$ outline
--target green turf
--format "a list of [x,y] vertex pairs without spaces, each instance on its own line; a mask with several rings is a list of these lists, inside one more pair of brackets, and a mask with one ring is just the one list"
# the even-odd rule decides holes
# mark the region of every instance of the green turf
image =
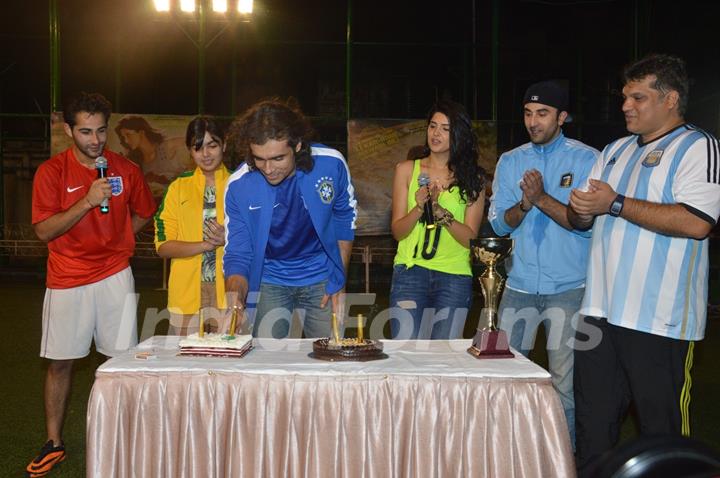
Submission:
[[[25,467],[37,452],[45,440],[42,395],[45,366],[44,361],[38,357],[41,324],[40,319],[44,290],[42,284],[7,283],[0,285],[0,303],[3,307],[1,323],[4,334],[2,354],[5,362],[3,384],[0,388],[0,401],[2,408],[0,431],[0,472],[1,477],[21,477]],[[691,411],[693,437],[720,449],[720,377],[715,368],[720,359],[720,320],[716,316],[709,319],[707,339],[696,346]],[[66,421],[64,436],[69,457],[52,476],[57,477],[84,477],[85,469],[84,450],[86,405],[96,368],[103,359],[93,352],[88,358],[78,361],[75,374],[73,390]],[[144,311],[151,307],[164,308],[166,293],[146,287],[140,289],[140,318],[144,317]],[[624,439],[635,435],[632,419],[628,418],[623,429]],[[385,307],[388,297],[379,297],[377,311]],[[545,361],[543,354],[538,354],[537,360],[541,363]],[[372,316],[372,309],[363,311]],[[468,324],[468,330],[472,330],[472,324]]]
[[[44,290],[43,285],[13,284],[0,285],[0,302],[3,306],[1,324],[7,339],[3,341],[3,354],[5,363],[3,384],[0,388],[0,401],[3,410],[0,421],[0,452],[4,458],[0,463],[0,477],[21,477],[28,462],[36,455],[46,439],[42,395],[46,361],[38,356],[40,346],[41,326],[40,320]],[[74,478],[85,476],[85,430],[87,402],[94,377],[94,371],[104,358],[93,351],[89,356],[76,362],[72,393],[65,421],[64,438],[68,457],[51,476]],[[165,307],[165,293],[149,289],[141,289],[139,310],[144,310],[148,307]]]

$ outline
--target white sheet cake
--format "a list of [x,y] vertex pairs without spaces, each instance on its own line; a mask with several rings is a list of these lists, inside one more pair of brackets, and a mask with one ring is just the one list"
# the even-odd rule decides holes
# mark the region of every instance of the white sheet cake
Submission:
[[242,335],[230,336],[226,334],[205,333],[201,339],[196,332],[180,340],[179,344],[180,348],[180,355],[227,357],[243,357],[252,347],[252,335]]

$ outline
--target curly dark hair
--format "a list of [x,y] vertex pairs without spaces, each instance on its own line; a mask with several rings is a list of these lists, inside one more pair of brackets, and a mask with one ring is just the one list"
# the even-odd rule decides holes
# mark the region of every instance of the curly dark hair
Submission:
[[82,92],[70,99],[65,105],[63,112],[63,116],[64,122],[68,124],[71,129],[76,125],[76,114],[83,111],[93,115],[99,113],[103,114],[106,123],[108,122],[111,114],[112,106],[110,102],[100,93],[94,93]]
[[671,91],[675,91],[679,94],[678,109],[678,113],[683,116],[687,108],[689,92],[689,81],[686,69],[685,62],[680,58],[675,56],[663,54],[651,54],[626,66],[623,71],[623,79],[626,84],[631,81],[639,81],[651,75],[655,76],[657,80],[650,86],[654,89],[658,90],[663,96]]
[[[460,193],[461,199],[467,203],[475,202],[484,190],[485,184],[485,171],[479,164],[479,152],[478,139],[472,127],[472,120],[462,105],[450,100],[440,100],[431,107],[427,117],[428,125],[435,113],[441,113],[448,117],[450,125],[450,150],[448,168],[453,174],[454,180],[451,186],[458,186]],[[427,157],[431,153],[426,135],[425,145],[420,157]]]
[[300,150],[295,153],[295,167],[305,172],[311,171],[314,166],[309,140],[314,134],[312,126],[292,98],[285,101],[278,98],[269,98],[261,101],[252,106],[241,116],[233,121],[228,131],[227,142],[230,148],[230,154],[241,161],[245,161],[251,170],[255,169],[254,159],[250,148],[251,144],[264,145],[268,140],[287,141],[288,146],[295,150],[297,145],[301,144]]

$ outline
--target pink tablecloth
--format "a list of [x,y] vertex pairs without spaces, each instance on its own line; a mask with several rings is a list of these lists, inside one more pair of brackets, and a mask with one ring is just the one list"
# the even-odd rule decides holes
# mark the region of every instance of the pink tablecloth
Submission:
[[172,344],[147,346],[158,358],[147,362],[135,359],[133,353],[110,360],[98,370],[88,409],[87,442],[87,476],[93,477],[511,477],[574,476],[574,465],[563,411],[546,372],[524,358],[478,361],[462,351],[469,341],[410,342],[389,353],[389,360],[359,364],[323,363],[306,357],[312,341],[291,341],[284,351],[274,346],[253,351],[243,360],[177,358]]

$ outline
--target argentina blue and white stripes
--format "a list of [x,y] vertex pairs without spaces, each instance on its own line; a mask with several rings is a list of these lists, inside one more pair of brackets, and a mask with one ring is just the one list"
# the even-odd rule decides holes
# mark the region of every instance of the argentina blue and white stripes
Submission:
[[[622,218],[606,214],[597,217],[594,223],[585,296],[581,313],[598,317],[606,317],[612,324],[677,339],[698,340],[704,336],[708,287],[708,240],[674,237],[649,230]],[[589,177],[607,182],[615,191],[631,198],[662,204],[679,204],[699,217],[712,223],[720,212],[720,174],[718,162],[718,141],[712,135],[688,125],[682,125],[648,144],[642,144],[637,136],[625,137],[605,147]]]

